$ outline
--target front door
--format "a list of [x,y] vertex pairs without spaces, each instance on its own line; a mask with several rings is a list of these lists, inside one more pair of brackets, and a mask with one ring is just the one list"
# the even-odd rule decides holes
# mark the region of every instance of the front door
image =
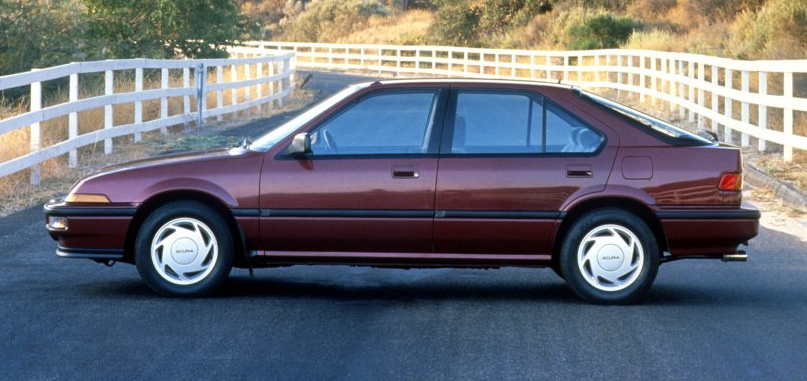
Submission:
[[308,131],[312,142],[312,153],[300,158],[280,155],[266,158],[261,177],[261,214],[262,248],[267,251],[344,252],[431,252],[435,187],[437,171],[437,154],[447,93],[434,88],[413,88],[402,90],[377,90],[361,95]]

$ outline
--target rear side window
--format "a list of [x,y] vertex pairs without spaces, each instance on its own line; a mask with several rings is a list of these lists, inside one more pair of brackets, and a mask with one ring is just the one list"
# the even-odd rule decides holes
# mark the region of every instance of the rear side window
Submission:
[[546,122],[545,126],[546,134],[546,152],[592,153],[596,151],[599,147],[603,140],[602,136],[590,128],[584,125],[580,120],[564,110],[552,104],[548,104],[546,108]]
[[539,96],[516,93],[473,91],[461,91],[457,93],[456,110],[451,148],[452,154],[521,154],[544,153],[589,153],[597,151],[604,140],[602,136],[566,111]]

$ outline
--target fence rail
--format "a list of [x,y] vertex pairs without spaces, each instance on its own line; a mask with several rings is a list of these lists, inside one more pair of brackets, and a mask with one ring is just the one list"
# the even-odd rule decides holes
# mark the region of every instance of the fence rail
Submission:
[[[78,165],[77,149],[104,140],[104,154],[111,154],[114,138],[132,134],[136,143],[140,141],[142,132],[160,129],[165,133],[168,126],[197,122],[200,127],[204,119],[215,117],[220,120],[223,115],[258,107],[268,103],[272,105],[276,102],[281,106],[292,90],[293,62],[294,53],[247,47],[234,47],[228,50],[233,58],[219,59],[159,60],[143,59],[110,60],[74,63],[0,77],[0,91],[30,86],[29,111],[0,120],[0,134],[30,126],[30,153],[0,163],[0,178],[31,167],[31,184],[40,183],[40,164],[49,159],[69,153],[68,166],[73,167]],[[42,148],[40,123],[68,115],[68,139]],[[61,79],[69,76],[69,92],[68,101],[42,108],[42,82]],[[79,74],[104,73],[104,94],[79,100]],[[104,107],[104,127],[79,135],[78,112]],[[135,75],[135,89],[130,92],[114,93],[115,73],[133,70]],[[114,126],[114,105],[134,103],[134,123]],[[143,70],[160,70],[160,89],[144,90]],[[143,121],[143,101],[160,100],[160,113],[156,119]],[[168,98],[183,97],[182,113],[169,115]],[[169,87],[170,70],[182,70],[182,87]],[[225,91],[231,91],[231,103],[225,106],[223,101]],[[223,71],[228,66],[231,73],[229,82],[224,81]],[[208,104],[208,93],[216,93],[215,104]],[[238,99],[238,89],[244,89],[242,101]],[[208,84],[207,79],[215,74],[215,82]],[[257,96],[252,100],[253,89]],[[238,68],[243,74],[239,79]]]
[[[708,127],[721,135],[724,141],[738,141],[741,146],[750,146],[754,137],[759,151],[769,150],[768,141],[781,145],[784,161],[792,160],[794,148],[807,151],[807,60],[767,61],[743,61],[701,55],[640,50],[541,51],[484,49],[431,46],[364,45],[251,41],[245,44],[258,49],[285,50],[295,51],[296,67],[335,70],[369,70],[383,73],[503,79],[558,81],[596,90],[608,89],[616,91],[618,97],[629,95],[644,103],[678,113],[680,117],[702,128]],[[801,123],[801,131],[793,131],[797,112]]]

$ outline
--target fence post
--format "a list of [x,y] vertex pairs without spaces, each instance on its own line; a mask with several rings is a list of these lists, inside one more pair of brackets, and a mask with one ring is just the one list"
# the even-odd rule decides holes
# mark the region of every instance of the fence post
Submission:
[[281,94],[278,99],[278,104],[281,109],[284,105],[284,99],[282,93],[286,87],[284,82],[286,77],[289,70],[289,59],[284,59],[282,62],[283,68],[279,71],[281,74],[281,78],[278,82],[279,86],[278,93]]
[[[161,89],[169,89],[169,69],[164,67],[161,71]],[[164,96],[161,98],[160,107],[160,118],[164,119],[168,117],[168,98]],[[161,127],[160,131],[163,134],[167,134],[167,127]]]
[[[668,93],[673,97],[677,97],[676,92],[677,88],[676,84],[677,82],[673,79],[675,72],[676,68],[674,59],[668,59],[667,62],[667,69],[665,74],[668,79],[667,83],[668,89]],[[678,106],[676,102],[670,101],[669,104],[669,112],[671,113],[676,109],[674,108]]]
[[[105,72],[105,95],[109,96],[114,94],[114,73],[111,69]],[[104,106],[105,112],[105,118],[104,129],[109,129],[113,128],[114,122],[114,109],[112,104],[108,104]],[[111,138],[107,138],[104,142],[104,153],[108,155],[112,153],[113,143]]]
[[[237,70],[237,66],[233,64],[232,66],[231,64],[231,77],[229,82],[234,83],[238,81]],[[231,89],[231,105],[235,105],[238,104],[238,98],[237,87],[236,89],[235,87]],[[236,116],[237,115],[237,111],[235,111]]]
[[687,119],[690,123],[695,122],[695,114],[692,109],[690,105],[694,103],[695,97],[695,88],[692,84],[695,78],[695,64],[692,60],[688,61],[687,76],[689,80],[688,83],[688,94],[687,99],[689,106],[687,110]]
[[[71,140],[75,139],[78,135],[78,117],[77,112],[71,112],[68,117],[68,139]],[[78,101],[78,73],[70,74],[69,83],[69,102],[74,102]],[[78,154],[76,149],[72,149],[69,153],[68,165],[70,168],[74,168],[78,166]]]
[[[190,68],[186,67],[182,69],[183,71],[183,88],[190,88]],[[183,98],[183,115],[190,115],[190,96],[186,94]],[[189,122],[186,121],[184,124],[184,128],[186,132],[189,130]]]
[[[618,85],[621,85],[623,82],[622,77],[623,57],[621,54],[617,54],[617,64],[616,81]],[[618,86],[617,89],[617,98],[620,99],[622,94],[621,86]]]
[[[748,124],[750,120],[750,107],[748,101],[743,101],[741,104],[741,121],[746,124]],[[743,70],[741,75],[742,85],[742,90],[745,94],[749,93],[750,86],[749,81],[750,83],[749,73],[747,70]],[[747,133],[743,132],[741,135],[741,147],[746,147],[750,145],[749,136]]]
[[203,124],[203,114],[206,109],[206,81],[207,73],[205,65],[201,63],[195,67],[194,78],[196,83],[195,84],[197,95],[197,128],[201,128]]
[[645,96],[646,88],[646,77],[644,73],[645,65],[645,57],[640,54],[638,58],[639,58],[639,64],[638,68],[640,77],[639,78],[639,85],[640,89],[639,97],[640,103],[645,103],[646,99],[646,94]]
[[564,55],[563,60],[563,81],[564,83],[568,83],[569,62],[569,57],[568,55]]
[[[703,85],[705,82],[705,63],[701,62],[696,66],[698,66],[697,73],[699,83],[698,84],[698,105],[700,110],[704,107],[704,92]],[[701,111],[697,112],[697,124],[698,128],[703,128],[704,124],[704,117]]]
[[546,55],[545,58],[545,63],[547,67],[545,71],[546,79],[551,81],[553,79],[552,74],[551,65],[552,67],[552,58],[550,55]]
[[[248,63],[244,65],[244,81],[249,81],[251,78],[251,65]],[[244,87],[245,102],[248,103],[252,100],[251,94],[251,86],[248,85]],[[245,109],[245,114],[248,116],[252,113],[249,107]],[[249,58],[246,54],[244,58]]]
[[633,76],[634,78],[633,70],[634,56],[631,55],[626,57],[628,60],[627,81],[628,87],[629,85],[629,90],[628,97],[632,99],[631,93],[635,92],[634,91],[632,87],[633,87]]
[[[270,78],[274,75],[275,69],[274,71],[276,61],[270,61],[268,64],[268,74]],[[271,97],[274,97],[276,95],[275,90],[275,82],[276,81],[272,80],[269,83],[269,92]],[[269,103],[269,110],[271,111],[274,107],[275,100],[273,98]]]
[[[135,92],[139,93],[143,91],[143,68],[135,68]],[[139,100],[135,102],[134,111],[134,124],[142,124],[143,120],[142,101]],[[134,141],[136,144],[141,142],[142,138],[142,133],[138,131],[134,133]],[[142,126],[138,126],[137,129],[138,130],[142,129]]]
[[651,56],[650,58],[651,62],[650,68],[651,74],[649,78],[651,82],[650,87],[651,92],[650,101],[652,106],[655,107],[659,101],[656,96],[657,88],[656,78],[657,68],[657,62],[656,58]]
[[[678,78],[679,76],[677,97],[681,100],[686,100],[685,91],[685,84],[681,79],[684,75],[684,63],[682,60],[678,60]],[[682,104],[682,102],[678,103],[679,118],[683,120],[686,117],[685,112],[685,108]]]
[[[668,78],[667,73],[667,60],[663,58],[659,58],[661,66],[660,70],[661,76],[657,80],[660,82],[661,88],[660,92],[663,94],[669,94],[667,90],[668,90],[669,81],[666,79]],[[664,109],[665,104],[662,99],[660,109]]]
[[[256,86],[256,98],[258,101],[258,105],[257,103],[256,108],[260,114],[263,112],[263,88],[264,82],[259,82]],[[262,62],[256,62],[256,78],[263,78],[263,66]]]
[[[758,127],[762,129],[767,129],[767,106],[761,103],[760,103],[758,107]],[[758,89],[759,94],[763,95],[767,95],[767,72],[759,72]],[[758,150],[762,152],[766,151],[766,141],[759,137],[758,142]]]
[[[30,86],[30,111],[33,112],[41,110],[41,100],[42,96],[41,91],[41,82],[33,82]],[[30,124],[30,151],[33,152],[40,151],[41,145],[40,122]],[[39,163],[30,168],[30,185],[39,185],[41,178],[41,167]],[[38,69],[31,69],[32,72],[38,71]]]
[[583,56],[578,54],[577,59],[577,78],[578,85],[582,86],[583,80],[582,68],[583,62]]
[[[793,72],[784,72],[784,87],[783,96],[785,97],[784,118],[783,132],[786,137],[786,139],[793,136],[793,124],[794,120],[793,101],[793,84],[794,80]],[[786,162],[792,161],[793,157],[793,147],[792,143],[787,143],[783,145],[783,157]],[[790,142],[789,138],[786,142]]]
[[[216,85],[223,83],[223,66],[216,66]],[[220,108],[223,107],[223,90],[219,89],[216,93],[216,108]],[[216,121],[222,121],[224,117],[220,114],[216,116]]]
[[[711,69],[711,81],[713,88],[711,92],[711,110],[715,113],[719,113],[719,102],[718,95],[714,88],[718,86],[718,67],[712,64]],[[711,118],[711,127],[712,131],[716,133],[719,131],[717,119]]]
[[[733,99],[729,96],[724,96],[724,115],[733,120]],[[724,75],[724,87],[729,90],[733,90],[733,73],[732,69],[726,68]],[[727,142],[732,142],[733,138],[733,132],[732,128],[728,125],[724,125],[724,133],[725,135],[724,140]]]

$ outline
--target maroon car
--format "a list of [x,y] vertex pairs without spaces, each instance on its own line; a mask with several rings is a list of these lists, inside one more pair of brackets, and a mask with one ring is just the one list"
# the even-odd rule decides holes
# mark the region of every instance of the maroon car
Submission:
[[344,264],[386,267],[550,267],[563,277],[575,293],[592,302],[623,303],[635,300],[651,286],[660,263],[683,258],[746,259],[739,247],[757,234],[759,211],[742,205],[742,161],[740,149],[704,138],[619,104],[569,86],[528,82],[454,80],[398,80],[354,84],[248,145],[227,150],[157,158],[109,168],[76,184],[66,197],[45,204],[47,230],[58,243],[57,256],[134,263],[147,284],[160,293],[175,295],[203,295],[220,287],[233,266],[248,268],[309,264]]

